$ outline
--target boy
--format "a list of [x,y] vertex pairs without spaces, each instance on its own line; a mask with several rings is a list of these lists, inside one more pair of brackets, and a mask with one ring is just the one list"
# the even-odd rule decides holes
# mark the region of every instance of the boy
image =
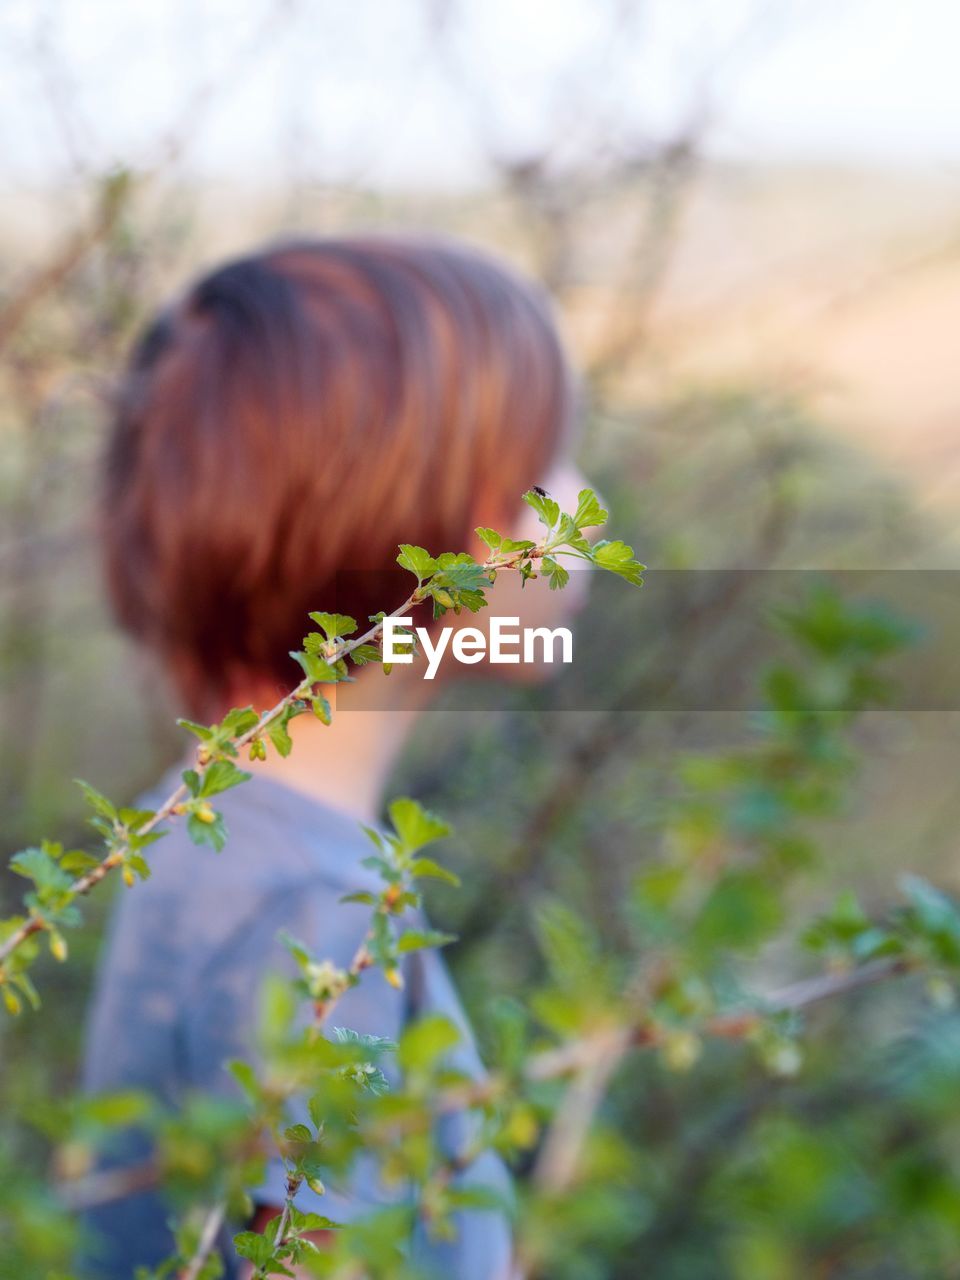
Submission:
[[[456,244],[356,238],[279,246],[222,267],[198,282],[154,322],[137,349],[121,389],[106,459],[102,525],[108,586],[121,624],[158,660],[192,717],[213,721],[235,705],[269,706],[300,677],[287,652],[299,647],[310,609],[335,609],[359,619],[399,603],[377,595],[401,541],[437,550],[478,549],[473,527],[488,524],[518,537],[535,536],[522,517],[519,494],[543,481],[568,510],[582,481],[565,457],[572,415],[571,379],[556,331],[534,290],[497,264]],[[338,901],[370,877],[360,864],[368,849],[358,823],[376,821],[390,767],[434,685],[399,667],[386,683],[378,670],[364,671],[351,691],[350,709],[326,728],[311,716],[294,720],[292,757],[256,764],[252,781],[218,799],[232,835],[222,858],[195,848],[176,824],[152,857],[154,876],[118,902],[89,1025],[85,1083],[90,1090],[145,1089],[173,1107],[190,1091],[228,1092],[227,1059],[251,1056],[258,984],[268,972],[290,970],[277,936],[284,929],[339,966],[347,966],[366,927],[366,909]],[[395,1037],[410,1017],[437,1011],[456,1020],[464,1036],[454,1064],[477,1075],[482,1070],[444,964],[434,951],[408,956],[402,991],[373,971],[341,1000],[336,1021],[357,1031]],[[166,1209],[154,1194],[130,1196],[90,1217],[101,1240],[93,1274],[128,1279],[137,1264],[153,1264],[171,1251]],[[490,1211],[463,1216],[455,1244],[415,1243],[416,1261],[444,1276],[483,1280],[506,1274],[510,1241],[504,1218]],[[300,1206],[346,1222],[385,1202],[377,1171],[361,1162],[348,1186],[299,1193]],[[279,1160],[253,1194],[260,1229],[284,1201],[283,1170]],[[503,1167],[489,1154],[468,1169],[464,1181],[507,1188]],[[132,1164],[148,1153],[132,1134],[115,1160]],[[444,1142],[459,1150],[465,1120],[445,1119]],[[243,1276],[225,1230],[221,1245],[228,1276]],[[172,789],[176,771],[158,787],[158,796]]]

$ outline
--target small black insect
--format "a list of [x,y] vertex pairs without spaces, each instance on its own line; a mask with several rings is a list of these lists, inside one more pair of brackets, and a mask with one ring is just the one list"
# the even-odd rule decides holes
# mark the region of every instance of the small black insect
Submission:
[[542,498],[548,498],[549,496],[548,492],[540,486],[536,485],[531,487],[536,494]]

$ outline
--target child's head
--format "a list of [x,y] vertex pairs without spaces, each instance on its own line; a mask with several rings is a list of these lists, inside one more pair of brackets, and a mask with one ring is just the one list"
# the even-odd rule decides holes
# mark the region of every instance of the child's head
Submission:
[[349,237],[273,248],[223,266],[200,280],[156,320],[138,345],[121,389],[107,456],[103,519],[108,582],[118,616],[127,629],[160,655],[195,712],[212,708],[245,679],[287,687],[297,672],[287,652],[300,644],[310,609],[335,609],[360,619],[398,602],[373,597],[376,575],[361,572],[334,580],[344,570],[378,570],[394,564],[398,542],[415,542],[433,551],[471,549],[475,524],[513,525],[521,492],[544,479],[564,448],[572,417],[572,379],[546,305],[532,287],[499,264],[457,244]]

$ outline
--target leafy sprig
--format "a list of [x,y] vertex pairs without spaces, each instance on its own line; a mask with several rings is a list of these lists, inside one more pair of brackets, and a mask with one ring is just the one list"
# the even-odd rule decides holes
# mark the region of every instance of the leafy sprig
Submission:
[[[356,667],[380,660],[384,613],[375,615],[369,628],[360,635],[356,620],[346,615],[316,612],[309,614],[318,629],[305,635],[301,649],[291,654],[303,671],[303,679],[271,708],[259,713],[251,706],[231,709],[218,723],[207,725],[184,719],[177,722],[198,739],[195,766],[184,771],[181,783],[155,811],[120,808],[87,783],[79,783],[91,812],[90,821],[106,846],[100,857],[77,849],[66,853],[51,841],[14,856],[11,867],[35,885],[25,899],[26,913],[0,922],[0,985],[8,1013],[21,1011],[21,993],[34,1006],[39,998],[27,972],[38,952],[27,944],[37,933],[48,933],[52,955],[62,962],[68,955],[62,929],[79,923],[78,901],[116,869],[129,886],[151,874],[143,850],[162,837],[170,820],[184,817],[191,840],[220,852],[229,836],[223,816],[211,803],[212,798],[250,778],[235,762],[245,750],[252,762],[265,760],[270,745],[282,758],[291,752],[290,720],[310,710],[326,725],[333,716],[323,687],[351,680],[348,658]],[[489,528],[476,531],[491,553],[482,562],[465,552],[445,552],[435,557],[422,548],[403,543],[396,561],[417,578],[417,586],[390,617],[406,618],[415,607],[430,600],[435,615],[482,608],[499,571],[515,570],[526,583],[540,566],[554,588],[564,586],[569,576],[556,562],[559,555],[573,556],[614,572],[639,585],[643,570],[624,543],[589,543],[582,530],[603,524],[608,518],[591,489],[582,490],[574,515],[561,514],[556,503],[531,490],[523,499],[537,511],[548,532],[541,542],[512,540]]]

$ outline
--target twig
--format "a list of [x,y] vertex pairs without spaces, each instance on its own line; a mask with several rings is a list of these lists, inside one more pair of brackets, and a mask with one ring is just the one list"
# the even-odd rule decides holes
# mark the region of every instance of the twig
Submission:
[[[74,897],[86,895],[114,869],[122,864],[130,851],[129,836],[143,836],[152,832],[163,822],[178,816],[178,808],[191,795],[185,783],[181,783],[145,822],[132,833],[122,829],[117,834],[123,836],[99,863],[74,881],[68,891]],[[307,675],[269,710],[262,713],[256,724],[240,736],[231,739],[232,746],[238,750],[248,745],[292,704],[308,696],[316,681]],[[363,645],[375,643],[382,636],[384,618],[358,637],[339,641],[330,645],[324,656],[332,665]],[[0,965],[30,937],[48,927],[42,915],[34,913],[9,935],[0,947]],[[544,554],[545,543],[539,546],[501,555],[492,554],[480,564],[481,568],[502,571],[516,568],[521,561],[539,560]],[[419,587],[388,617],[401,618],[426,598]],[[212,761],[197,764],[197,773],[202,774]],[[0,968],[0,982],[4,974]]]
[[185,1268],[179,1272],[177,1280],[197,1280],[206,1261],[212,1252],[224,1220],[225,1210],[223,1204],[217,1204],[207,1213],[195,1252]]

